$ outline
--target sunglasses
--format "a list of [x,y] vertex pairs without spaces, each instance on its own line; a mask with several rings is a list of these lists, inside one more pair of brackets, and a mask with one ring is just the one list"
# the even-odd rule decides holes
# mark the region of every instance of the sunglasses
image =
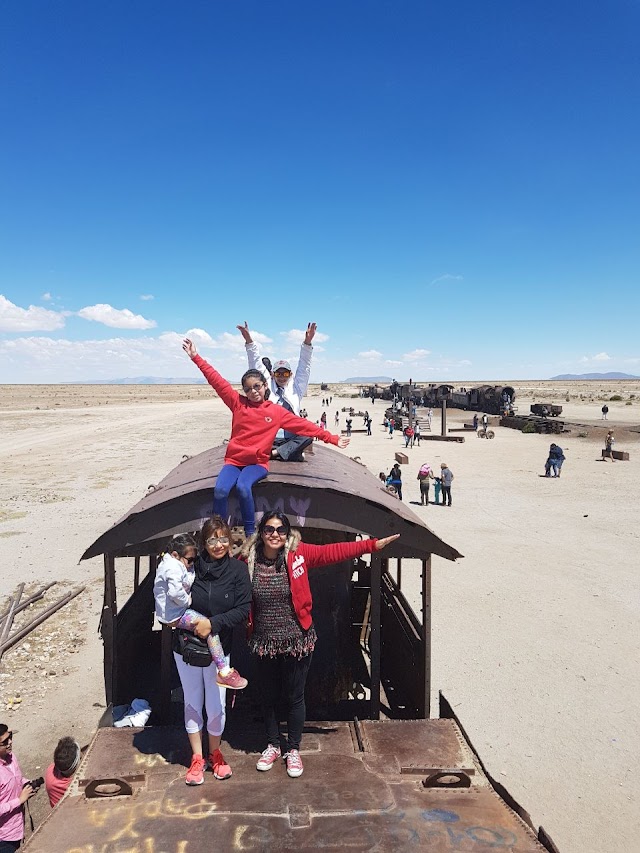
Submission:
[[256,383],[249,387],[243,386],[243,391],[247,394],[251,391],[257,391],[261,390],[264,386],[264,383]]
[[12,741],[13,733],[12,731],[8,731],[3,740],[0,741],[0,746],[5,746],[10,742]]
[[225,536],[221,537],[213,537],[206,540],[206,544],[209,546],[214,547],[219,544],[224,546],[229,544],[229,538]]
[[263,534],[270,535],[275,533],[280,536],[284,536],[287,534],[287,530],[285,526],[278,526],[277,528],[271,525],[265,525],[263,529]]
[[189,558],[183,558],[187,564],[188,565],[193,565],[195,561],[195,557],[191,557]]
[[291,371],[284,369],[279,369],[275,371],[274,375],[280,377],[286,377],[291,376]]

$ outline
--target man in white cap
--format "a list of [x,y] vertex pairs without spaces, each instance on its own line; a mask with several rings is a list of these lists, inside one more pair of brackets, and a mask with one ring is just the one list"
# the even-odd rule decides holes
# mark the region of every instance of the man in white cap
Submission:
[[[299,362],[294,376],[289,362],[285,360],[276,361],[273,366],[268,358],[260,358],[259,346],[252,338],[247,322],[243,325],[236,326],[244,338],[247,353],[249,369],[259,369],[270,386],[272,402],[283,406],[296,415],[300,415],[301,402],[306,393],[310,377],[312,350],[312,343],[317,327],[315,322],[309,323],[301,346]],[[303,450],[312,443],[313,439],[280,430],[275,437],[272,457],[288,461],[301,461],[303,457]]]

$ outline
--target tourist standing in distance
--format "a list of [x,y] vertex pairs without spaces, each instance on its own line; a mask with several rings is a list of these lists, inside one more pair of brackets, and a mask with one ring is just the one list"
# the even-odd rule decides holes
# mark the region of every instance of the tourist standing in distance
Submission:
[[443,504],[451,507],[452,503],[451,492],[451,485],[454,478],[452,471],[448,468],[447,464],[443,462],[441,465],[441,486],[442,490]]
[[[259,369],[271,389],[271,401],[284,407],[294,414],[299,415],[302,400],[306,394],[310,377],[312,352],[313,348],[312,343],[317,327],[315,322],[309,322],[300,351],[300,357],[294,376],[290,363],[285,360],[279,360],[272,366],[269,358],[261,359],[259,346],[252,338],[247,322],[237,326],[245,342],[249,369]],[[277,432],[274,442],[272,458],[279,458],[285,461],[301,461],[304,449],[312,443],[313,439],[281,429]]]
[[601,413],[602,411],[602,419],[607,420],[608,418],[608,413],[609,409],[606,403],[602,406]]

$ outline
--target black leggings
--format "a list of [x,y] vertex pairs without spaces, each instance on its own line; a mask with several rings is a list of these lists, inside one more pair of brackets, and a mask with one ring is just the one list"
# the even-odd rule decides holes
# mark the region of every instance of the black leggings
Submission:
[[21,841],[0,841],[0,853],[13,853],[13,851],[17,851],[21,845]]
[[266,734],[270,744],[277,746],[281,744],[279,723],[281,710],[287,722],[287,740],[285,750],[294,749],[299,750],[306,714],[304,692],[312,654],[299,659],[291,655],[282,654],[274,657],[259,656],[257,660],[257,670]]
[[443,497],[443,505],[448,503],[449,507],[452,503],[451,498],[451,486],[446,486],[442,485]]

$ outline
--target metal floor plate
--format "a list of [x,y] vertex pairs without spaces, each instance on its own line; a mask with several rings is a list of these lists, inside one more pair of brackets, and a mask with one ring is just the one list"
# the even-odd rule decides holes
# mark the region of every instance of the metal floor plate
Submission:
[[[68,794],[26,844],[28,853],[201,853],[205,850],[295,851],[314,850],[390,851],[419,850],[476,853],[489,850],[505,853],[540,853],[543,849],[532,831],[511,811],[477,772],[468,789],[425,789],[418,767],[451,766],[456,759],[460,767],[466,760],[459,731],[450,720],[362,722],[364,752],[359,751],[349,723],[312,724],[303,741],[304,776],[291,780],[280,762],[267,774],[255,770],[257,756],[222,746],[234,777],[221,783],[208,771],[203,786],[187,787],[183,781],[189,751],[185,733],[178,729],[101,729],[97,733]],[[89,779],[129,776],[133,794],[101,799],[87,799],[82,792]],[[444,743],[443,761],[435,762],[437,744]],[[401,768],[411,766],[414,772],[402,774]]]

